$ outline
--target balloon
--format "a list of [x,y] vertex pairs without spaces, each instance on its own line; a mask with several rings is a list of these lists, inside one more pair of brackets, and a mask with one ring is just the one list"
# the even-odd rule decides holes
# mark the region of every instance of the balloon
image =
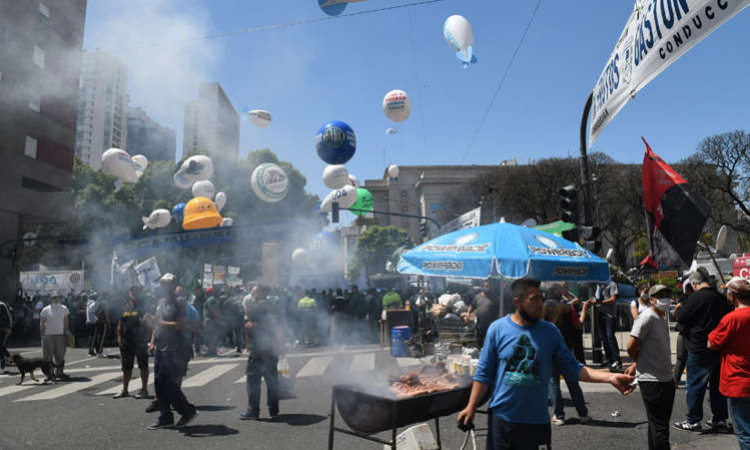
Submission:
[[329,165],[324,169],[323,176],[323,180],[326,186],[332,189],[341,189],[349,183],[349,174],[347,169],[342,165]]
[[190,189],[193,183],[194,182],[190,180],[182,175],[178,173],[176,173],[173,178],[175,184],[178,188],[183,189]]
[[341,2],[334,0],[318,0],[318,4],[324,13],[330,16],[336,16],[341,14],[345,10],[346,6],[346,2]]
[[395,122],[402,122],[409,117],[411,110],[411,103],[409,97],[404,91],[396,89],[387,93],[383,100],[383,108],[386,116],[391,120]]
[[215,228],[222,222],[222,218],[218,212],[215,205],[210,199],[203,197],[195,197],[186,204],[184,211],[184,219],[182,225],[183,229],[188,230],[193,230],[209,228]]
[[184,203],[180,203],[176,205],[175,205],[172,210],[172,216],[176,222],[181,224],[183,222],[184,216],[184,211],[186,204]]
[[194,197],[205,197],[211,199],[213,199],[215,192],[215,188],[213,184],[210,180],[202,180],[194,183],[192,187],[192,192]]
[[213,175],[213,164],[210,157],[203,155],[196,155],[188,158],[183,162],[174,177],[175,184],[182,189],[187,189],[193,186],[191,185],[198,181],[208,180]]
[[349,174],[349,185],[350,185],[355,188],[355,189],[360,187],[360,184],[357,177],[355,175],[351,174]]
[[114,176],[123,183],[134,183],[138,181],[142,172],[139,172],[128,153],[120,149],[114,148],[110,148],[102,154],[102,169],[109,174]]
[[356,137],[354,132],[350,126],[344,122],[340,121],[331,121],[320,128],[316,137],[316,147],[318,155],[323,161],[329,164],[343,164],[350,160],[356,151]]
[[400,168],[396,165],[390,165],[387,170],[388,170],[388,174],[391,179],[397,179],[400,173]]
[[385,130],[385,134],[388,135],[393,135],[398,134],[398,128],[396,127],[390,127]]
[[374,202],[372,194],[366,189],[362,188],[357,188],[357,201],[349,208],[354,209],[361,210],[363,211],[350,211],[354,214],[358,216],[363,216],[368,212],[372,211],[374,206]]
[[357,201],[357,189],[352,186],[348,185],[341,189],[331,191],[322,202],[319,211],[326,213],[331,211],[332,207],[332,203],[337,202],[339,203],[339,209],[345,209],[350,207]]
[[291,258],[292,258],[292,262],[295,266],[300,268],[305,267],[309,264],[309,256],[307,251],[303,248],[298,248],[293,251]]
[[134,155],[132,158],[133,163],[136,168],[136,170],[143,172],[145,171],[148,165],[148,160],[146,156],[142,155]]
[[269,163],[264,163],[257,167],[253,172],[251,176],[251,186],[256,195],[262,200],[266,202],[277,202],[281,200],[286,196],[289,182],[287,175],[282,168],[275,164]]
[[233,219],[231,218],[223,218],[220,225],[222,227],[228,227],[233,225]]
[[219,212],[222,210],[226,203],[227,199],[226,194],[223,192],[219,192],[218,194],[217,192],[215,199],[215,203]]
[[445,39],[452,49],[457,52],[456,57],[463,62],[465,67],[470,63],[477,61],[473,54],[473,32],[470,24],[467,19],[459,15],[452,15],[445,21],[443,31]]
[[270,112],[263,110],[252,110],[245,113],[251,122],[258,127],[262,128],[266,128],[271,125],[272,121],[272,116]]
[[156,209],[147,217],[141,217],[144,224],[143,229],[156,229],[166,227],[170,222],[171,218],[171,214],[169,210],[165,209]]

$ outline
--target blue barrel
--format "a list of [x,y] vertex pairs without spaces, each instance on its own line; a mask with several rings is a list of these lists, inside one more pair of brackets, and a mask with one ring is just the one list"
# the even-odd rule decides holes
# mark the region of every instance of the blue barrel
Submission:
[[404,342],[410,338],[410,330],[408,326],[399,326],[392,329],[392,355],[395,357],[408,357],[409,355]]

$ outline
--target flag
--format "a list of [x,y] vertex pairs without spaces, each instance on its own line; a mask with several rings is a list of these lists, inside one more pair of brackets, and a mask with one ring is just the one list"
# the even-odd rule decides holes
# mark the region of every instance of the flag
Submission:
[[689,267],[699,238],[710,213],[710,206],[703,197],[698,194],[691,185],[651,150],[647,142],[642,138],[646,148],[642,170],[642,181],[650,254],[643,262],[650,265],[670,268]]

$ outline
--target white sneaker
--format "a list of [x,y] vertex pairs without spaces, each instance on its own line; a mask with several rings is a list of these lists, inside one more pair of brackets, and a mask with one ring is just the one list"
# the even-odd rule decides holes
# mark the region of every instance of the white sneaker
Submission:
[[551,420],[551,423],[554,425],[560,426],[565,425],[565,423],[564,419],[560,419],[554,416],[553,416]]

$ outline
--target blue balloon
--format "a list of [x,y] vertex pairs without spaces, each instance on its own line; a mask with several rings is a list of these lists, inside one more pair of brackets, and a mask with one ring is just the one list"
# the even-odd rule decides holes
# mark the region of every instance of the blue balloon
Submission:
[[354,132],[350,126],[344,122],[340,121],[331,121],[320,128],[316,136],[316,149],[319,157],[325,162],[332,165],[343,164],[349,161],[356,151],[356,137]]
[[172,210],[172,216],[176,222],[180,224],[183,222],[184,216],[184,210],[187,204],[183,203],[178,203],[180,204],[175,205]]
[[342,3],[334,4],[327,6],[322,6],[331,3],[331,0],[318,0],[319,8],[320,6],[324,13],[330,16],[336,16],[341,14],[345,10],[347,3]]

